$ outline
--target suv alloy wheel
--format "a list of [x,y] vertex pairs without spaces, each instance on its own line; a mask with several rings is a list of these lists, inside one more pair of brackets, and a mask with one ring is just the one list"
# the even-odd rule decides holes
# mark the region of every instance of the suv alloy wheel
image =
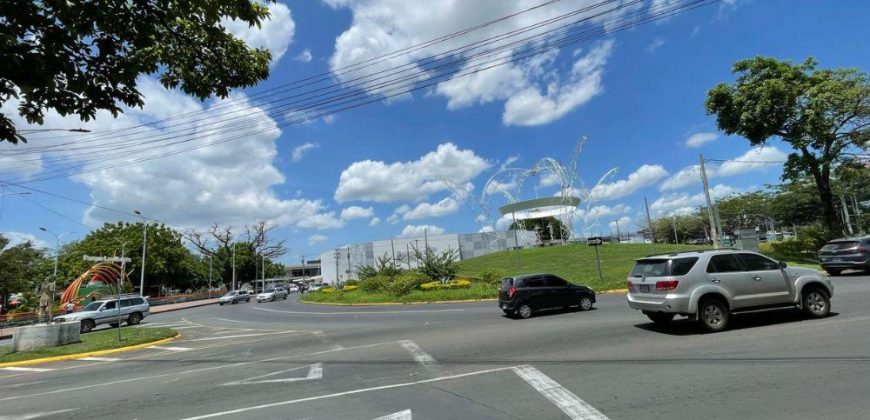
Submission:
[[699,324],[708,332],[720,332],[727,328],[730,316],[728,309],[719,299],[706,299],[699,304],[698,311]]

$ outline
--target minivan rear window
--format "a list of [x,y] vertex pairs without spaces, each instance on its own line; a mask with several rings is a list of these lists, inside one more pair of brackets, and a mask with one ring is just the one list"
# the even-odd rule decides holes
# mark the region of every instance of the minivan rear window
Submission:
[[637,261],[630,275],[634,277],[660,277],[668,275],[668,259],[643,259]]

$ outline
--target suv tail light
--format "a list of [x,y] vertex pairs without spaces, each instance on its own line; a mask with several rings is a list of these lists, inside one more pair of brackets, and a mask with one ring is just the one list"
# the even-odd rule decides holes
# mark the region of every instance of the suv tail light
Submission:
[[510,287],[508,290],[508,297],[511,298],[512,298],[517,291],[516,287]]
[[656,282],[656,290],[659,291],[668,291],[676,289],[679,283],[679,282],[675,280],[672,280],[668,281],[660,281]]
[[868,252],[868,249],[862,247],[858,247],[857,249],[856,247],[856,252],[862,254],[864,254]]
[[636,292],[636,289],[634,285],[631,281],[627,281],[627,287],[629,291],[630,292],[632,293]]

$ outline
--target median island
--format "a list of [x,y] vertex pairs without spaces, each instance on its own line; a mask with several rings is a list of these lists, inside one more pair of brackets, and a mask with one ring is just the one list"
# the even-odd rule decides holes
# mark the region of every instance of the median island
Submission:
[[154,342],[176,336],[178,332],[169,328],[156,328],[138,327],[136,328],[122,328],[121,335],[122,341],[119,341],[118,332],[116,328],[92,332],[81,335],[81,342],[55,347],[45,347],[19,352],[11,352],[11,346],[0,346],[0,367],[4,364],[47,358],[54,358],[66,356],[78,356],[85,357],[89,354],[98,352],[102,354],[121,351],[125,348]]

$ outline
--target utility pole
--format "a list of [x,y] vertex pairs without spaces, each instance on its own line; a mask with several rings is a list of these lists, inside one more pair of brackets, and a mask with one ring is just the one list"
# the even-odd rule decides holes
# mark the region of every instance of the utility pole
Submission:
[[142,257],[140,275],[140,287],[139,285],[140,296],[144,296],[144,286],[145,272],[146,254],[147,234],[147,230],[148,220],[142,215],[140,211],[134,209],[134,213],[138,215],[142,218],[143,222],[143,234],[142,253]]
[[409,271],[410,269],[410,257],[409,242],[406,242],[406,251],[407,267]]
[[395,251],[394,242],[392,238],[390,240],[392,255],[392,260],[394,266],[395,264],[396,258]]
[[121,272],[118,278],[117,295],[116,307],[117,313],[117,317],[116,319],[118,331],[118,340],[122,342],[121,329],[121,298],[122,278],[126,275],[125,266],[125,247],[127,243],[126,241],[123,242],[117,241],[121,243],[122,250],[121,257]]
[[654,228],[651,220],[647,198],[648,197],[644,196],[644,201],[646,212],[647,219],[650,230],[650,234],[653,246],[653,252],[655,252],[655,245],[656,241],[655,237]]
[[715,219],[714,220],[713,205],[709,190],[708,181],[705,168],[705,162],[703,154],[699,154],[700,160],[700,172],[704,191],[707,205],[707,209],[710,226],[710,234],[714,249],[719,249],[719,239],[717,227]]
[[672,222],[675,238],[675,244],[678,244],[679,242],[677,231],[676,221],[677,213],[676,215],[676,210],[673,210],[673,217]]
[[264,292],[266,283],[265,268],[265,255],[261,255],[262,269],[262,289]]
[[208,275],[209,292],[211,292],[212,286],[212,264],[213,258],[212,254],[209,254],[209,277]]
[[429,246],[428,243],[428,239],[427,228],[424,228],[424,245],[426,250],[428,250]]
[[848,230],[849,235],[853,235],[854,233],[851,222],[851,220],[846,202],[843,195],[840,195],[840,199],[845,222]]
[[347,261],[348,265],[347,272],[346,280],[350,280],[351,269],[350,246],[348,246],[347,249]]
[[617,243],[621,243],[621,233],[619,225],[619,220],[615,220],[616,227],[617,233]]
[[305,256],[303,255],[301,256],[302,270],[302,274],[303,284],[306,280],[306,267]]
[[236,290],[236,274],[235,263],[236,245],[235,241],[233,241],[232,248],[232,290]]
[[340,252],[339,248],[334,250],[335,263],[335,267],[336,277],[334,286],[338,286],[339,281],[340,277],[339,272],[339,264]]

